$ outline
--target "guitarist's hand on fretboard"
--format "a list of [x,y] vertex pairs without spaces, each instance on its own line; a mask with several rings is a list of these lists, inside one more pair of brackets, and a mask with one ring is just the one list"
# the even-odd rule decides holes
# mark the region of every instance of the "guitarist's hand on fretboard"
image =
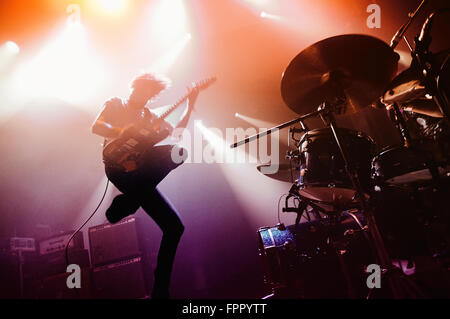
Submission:
[[187,91],[189,102],[188,107],[190,111],[194,110],[194,106],[200,91],[198,87],[196,86],[192,86],[194,87],[189,87],[188,86]]

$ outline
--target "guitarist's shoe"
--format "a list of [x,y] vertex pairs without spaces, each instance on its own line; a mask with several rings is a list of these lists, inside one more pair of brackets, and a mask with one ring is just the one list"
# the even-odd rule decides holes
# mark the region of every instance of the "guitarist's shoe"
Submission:
[[112,203],[106,212],[106,217],[108,221],[112,224],[116,223],[123,219],[123,218],[135,213],[140,206],[138,202],[132,197],[126,194],[120,194],[114,198]]

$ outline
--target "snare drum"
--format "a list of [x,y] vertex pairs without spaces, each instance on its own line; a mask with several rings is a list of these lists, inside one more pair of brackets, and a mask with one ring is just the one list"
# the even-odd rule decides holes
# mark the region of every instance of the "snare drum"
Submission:
[[[329,204],[338,203],[342,204],[352,202],[356,193],[347,174],[342,156],[330,128],[312,130],[306,133],[302,137],[299,144],[300,158],[300,172],[299,177],[300,195],[316,201]],[[342,146],[344,147],[348,155],[349,164],[353,166],[358,174],[361,184],[364,190],[368,190],[370,182],[370,166],[375,148],[374,142],[367,136],[363,133],[347,129],[341,128],[338,130],[340,137]]]

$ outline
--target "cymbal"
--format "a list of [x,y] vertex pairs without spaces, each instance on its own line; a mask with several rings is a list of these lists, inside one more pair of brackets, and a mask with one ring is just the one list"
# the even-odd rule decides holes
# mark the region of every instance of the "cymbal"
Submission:
[[[410,67],[399,74],[391,81],[382,97],[382,102],[387,105],[397,103],[406,110],[434,117],[441,117],[443,116],[438,107],[432,100],[426,99],[426,89],[419,77],[419,71],[415,64],[411,63]],[[449,68],[440,68],[450,55],[450,50],[444,50],[432,56],[436,69],[441,70],[439,73],[439,78],[442,79],[449,74]]]
[[350,34],[337,36],[325,39],[310,46],[297,55],[290,63],[283,74],[281,85],[281,91],[282,97],[288,107],[299,114],[305,114],[317,110],[318,106],[325,101],[331,102],[337,98],[346,98],[346,108],[340,113],[353,113],[369,105],[382,95],[385,89],[396,73],[399,56],[384,42],[376,38],[366,35]]
[[441,118],[444,116],[443,115],[433,100],[429,99],[421,98],[422,99],[417,99],[409,102],[402,105],[402,107],[404,110],[437,118]]
[[291,165],[287,163],[281,163],[277,172],[273,174],[266,174],[261,171],[261,169],[265,167],[268,167],[272,164],[262,164],[257,166],[258,171],[266,176],[276,180],[291,183],[295,182],[296,179],[298,179],[299,171],[298,167],[294,165],[292,165],[292,175],[291,172]]

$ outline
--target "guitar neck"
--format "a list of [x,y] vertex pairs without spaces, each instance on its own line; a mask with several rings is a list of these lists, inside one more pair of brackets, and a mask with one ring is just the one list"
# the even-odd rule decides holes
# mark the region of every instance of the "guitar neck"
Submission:
[[189,95],[189,93],[187,93],[175,103],[168,108],[164,113],[159,116],[159,119],[165,119],[171,113],[182,103],[188,99]]
[[[177,102],[169,107],[164,113],[159,116],[159,119],[163,119],[165,118],[171,113],[182,103],[188,99],[190,95],[190,92],[187,92],[184,96],[180,98]],[[212,77],[196,83],[193,86],[200,90],[207,88],[212,83],[217,80],[216,79],[215,77]]]

